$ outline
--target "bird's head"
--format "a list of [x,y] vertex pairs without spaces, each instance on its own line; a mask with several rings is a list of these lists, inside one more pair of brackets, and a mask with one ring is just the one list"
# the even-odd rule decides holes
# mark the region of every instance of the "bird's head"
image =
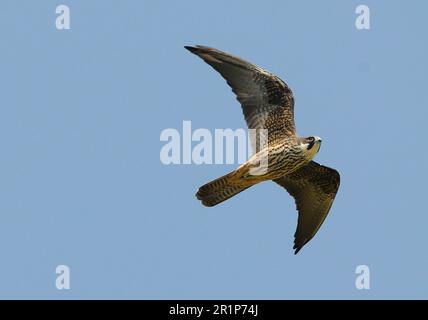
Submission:
[[300,138],[299,145],[305,155],[309,160],[313,159],[316,154],[319,150],[322,142],[321,138],[317,136],[308,136],[310,137]]

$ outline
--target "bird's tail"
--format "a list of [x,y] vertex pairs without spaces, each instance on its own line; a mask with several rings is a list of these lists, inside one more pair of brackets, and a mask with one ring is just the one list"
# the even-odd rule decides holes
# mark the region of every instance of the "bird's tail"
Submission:
[[253,185],[253,183],[249,182],[242,179],[237,179],[235,171],[216,179],[200,187],[196,195],[197,199],[201,200],[202,204],[209,207],[214,206],[232,197]]

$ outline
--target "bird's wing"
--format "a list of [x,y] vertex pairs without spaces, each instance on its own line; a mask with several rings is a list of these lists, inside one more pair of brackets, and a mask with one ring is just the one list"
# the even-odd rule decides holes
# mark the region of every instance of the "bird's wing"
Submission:
[[300,250],[308,241],[312,239],[322,224],[328,213],[331,207],[339,187],[340,181],[340,174],[335,170],[311,161],[309,164],[304,166],[292,173],[275,180],[274,181],[283,187],[294,197],[299,215],[298,216],[298,222],[294,244],[295,254],[297,254]]
[[268,135],[267,140],[260,140],[266,137],[259,137],[265,133],[257,130],[258,140],[250,135],[254,152],[260,150],[255,141],[263,141],[267,142],[286,137],[295,135],[294,112],[294,101],[293,94],[289,87],[281,79],[261,68],[239,58],[219,50],[203,46],[190,47],[186,46],[185,48],[197,55],[222,75],[237,96],[237,100],[241,103],[244,115],[249,129],[268,129]]

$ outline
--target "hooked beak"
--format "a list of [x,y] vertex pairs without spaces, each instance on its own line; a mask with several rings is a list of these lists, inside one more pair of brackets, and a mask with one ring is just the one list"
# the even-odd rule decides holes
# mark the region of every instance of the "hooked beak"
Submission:
[[317,151],[318,153],[321,147],[322,140],[320,138],[318,141],[317,139],[318,147],[318,151]]

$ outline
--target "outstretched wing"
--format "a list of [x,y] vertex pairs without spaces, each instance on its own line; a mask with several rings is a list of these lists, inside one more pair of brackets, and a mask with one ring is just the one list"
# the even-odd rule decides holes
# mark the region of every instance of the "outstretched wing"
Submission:
[[336,170],[323,166],[311,160],[309,164],[288,175],[282,177],[274,181],[283,187],[294,197],[299,215],[297,229],[295,235],[295,240],[294,245],[296,255],[304,245],[313,238],[325,219],[331,207],[338,190],[340,182],[340,175]]
[[241,103],[244,115],[249,129],[268,129],[268,135],[267,140],[262,140],[265,136],[258,136],[265,134],[261,130],[257,130],[258,140],[250,134],[252,142],[253,151],[258,151],[259,149],[256,145],[256,140],[268,142],[277,139],[284,139],[284,136],[291,136],[295,135],[294,113],[294,100],[292,92],[286,84],[281,79],[261,68],[239,58],[216,49],[203,46],[190,47],[186,46],[185,48],[197,55],[222,75],[237,96],[237,100]]

